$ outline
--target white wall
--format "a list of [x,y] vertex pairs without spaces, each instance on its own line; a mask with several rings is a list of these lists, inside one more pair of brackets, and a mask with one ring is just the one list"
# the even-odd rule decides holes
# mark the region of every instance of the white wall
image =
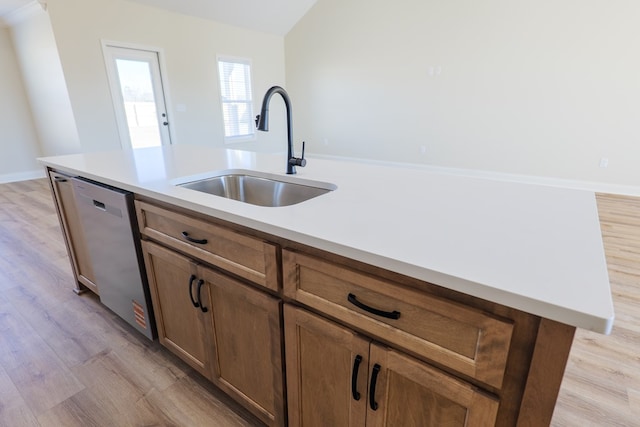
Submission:
[[[122,0],[49,0],[49,11],[83,150],[87,152],[121,148],[101,48],[101,39],[161,48],[167,73],[169,101],[168,112],[175,143],[198,143],[224,147],[222,117],[217,76],[216,54],[251,58],[253,62],[253,83],[256,111],[263,95],[271,84],[284,84],[284,37],[264,34],[170,12]],[[281,151],[285,149],[283,138],[285,128],[283,124],[281,129],[274,125],[272,132],[259,134],[257,142],[231,146],[256,150]],[[186,107],[186,111],[176,111],[179,103]]]
[[43,172],[35,159],[39,154],[38,141],[31,112],[10,35],[10,29],[0,24],[0,178],[0,182],[7,182],[31,178]]
[[[320,0],[285,38],[287,87],[293,99],[297,135],[306,138],[308,150],[314,153],[407,162],[626,185],[640,185],[640,1],[562,0],[517,1],[511,0],[404,0],[393,2],[378,0]],[[601,158],[608,158],[608,168],[599,168]]]
[[81,151],[80,143],[54,36],[48,15],[37,2],[34,2],[10,15],[12,37],[34,118],[42,155],[46,156],[76,153]]

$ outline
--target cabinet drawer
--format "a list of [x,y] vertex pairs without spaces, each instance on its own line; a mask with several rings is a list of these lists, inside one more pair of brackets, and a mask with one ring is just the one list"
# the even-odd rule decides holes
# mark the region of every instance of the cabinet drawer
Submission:
[[278,285],[277,246],[259,239],[245,235],[211,223],[140,201],[135,201],[139,227],[142,234],[148,237],[236,275],[278,292]]
[[335,318],[343,321],[371,335],[498,388],[502,385],[513,328],[509,320],[500,319],[473,308],[412,289],[407,287],[296,252],[283,250],[283,274],[285,295]]

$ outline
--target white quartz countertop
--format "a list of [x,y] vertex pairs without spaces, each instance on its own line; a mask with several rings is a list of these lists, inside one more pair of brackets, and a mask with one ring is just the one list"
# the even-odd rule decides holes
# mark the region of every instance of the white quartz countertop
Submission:
[[385,166],[310,158],[305,168],[299,168],[294,178],[336,184],[336,190],[302,203],[286,207],[261,207],[178,187],[173,184],[209,176],[221,170],[246,169],[285,176],[285,156],[232,150],[215,149],[197,145],[175,145],[170,147],[59,156],[38,159],[45,165],[315,247],[471,295],[574,326],[603,333],[611,332],[614,314],[594,192],[437,173],[416,167]]

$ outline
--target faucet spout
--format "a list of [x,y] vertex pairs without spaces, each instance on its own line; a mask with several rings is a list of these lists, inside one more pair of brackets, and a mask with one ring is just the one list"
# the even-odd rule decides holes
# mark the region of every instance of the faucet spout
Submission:
[[302,158],[297,158],[294,156],[292,132],[292,111],[290,98],[285,90],[279,86],[272,86],[266,93],[263,100],[260,114],[256,118],[256,126],[258,131],[269,131],[269,104],[272,96],[277,93],[280,94],[284,101],[287,115],[287,134],[288,142],[287,165],[287,174],[295,174],[296,172],[295,166],[299,166],[303,167],[307,164],[304,158],[304,149],[303,152]]

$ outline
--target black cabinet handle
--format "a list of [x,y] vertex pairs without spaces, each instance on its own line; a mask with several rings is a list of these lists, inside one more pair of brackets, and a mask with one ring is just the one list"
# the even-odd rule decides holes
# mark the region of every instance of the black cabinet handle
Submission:
[[361,396],[357,389],[357,381],[359,369],[359,366],[362,361],[362,355],[357,355],[354,360],[351,383],[352,395],[354,400],[359,401]]
[[181,234],[187,241],[198,244],[207,244],[209,240],[205,239],[197,239],[190,237],[188,232],[184,231]]
[[57,182],[67,182],[67,179],[60,176],[54,176],[54,180]]
[[199,303],[194,300],[193,295],[193,283],[196,278],[196,276],[195,275],[191,275],[189,281],[189,296],[192,303],[195,308],[197,308],[200,306]]
[[372,410],[375,411],[378,409],[378,405],[375,401],[375,393],[378,375],[381,368],[380,364],[375,364],[372,371],[371,378],[369,394],[369,403]]
[[380,310],[366,305],[357,300],[357,298],[354,294],[350,293],[348,295],[348,301],[352,304],[359,308],[375,315],[391,319],[396,320],[400,318],[401,313],[395,310],[391,312],[385,311]]
[[201,301],[201,289],[204,283],[204,281],[205,280],[201,279],[198,281],[197,290],[197,297],[198,303],[202,312],[207,312],[208,310],[208,308],[203,305]]

